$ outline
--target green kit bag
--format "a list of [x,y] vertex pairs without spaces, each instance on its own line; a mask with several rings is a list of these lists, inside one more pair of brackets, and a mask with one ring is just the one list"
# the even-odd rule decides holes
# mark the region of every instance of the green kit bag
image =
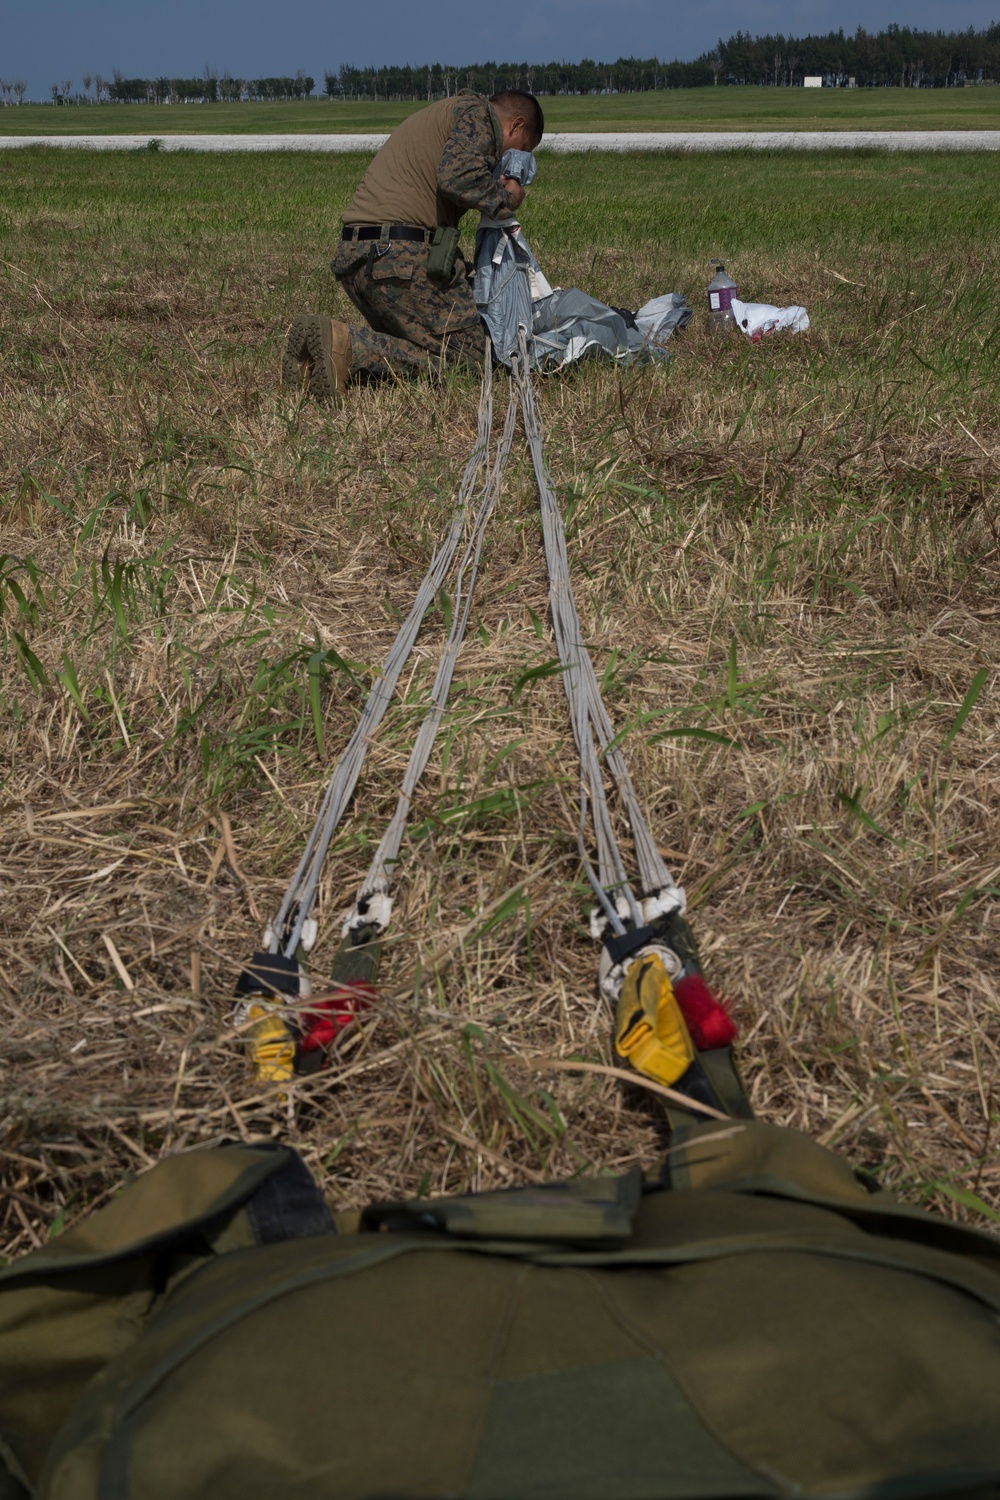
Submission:
[[0,1496],[49,1500],[388,1500],[733,1500],[737,1497],[997,1496],[1000,1480],[1000,1241],[900,1205],[890,1194],[869,1191],[840,1160],[794,1132],[744,1121],[677,1130],[662,1175],[599,1178],[444,1200],[379,1204],[336,1229],[300,1160],[284,1148],[232,1146],[167,1159],[84,1223],[0,1273]]

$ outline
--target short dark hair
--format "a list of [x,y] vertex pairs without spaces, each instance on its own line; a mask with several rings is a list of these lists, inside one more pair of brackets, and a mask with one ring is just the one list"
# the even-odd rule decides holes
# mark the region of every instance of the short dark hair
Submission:
[[490,103],[497,107],[503,115],[512,116],[520,113],[525,116],[526,123],[532,131],[537,145],[543,137],[545,121],[542,109],[537,99],[533,94],[519,90],[501,90],[490,97]]

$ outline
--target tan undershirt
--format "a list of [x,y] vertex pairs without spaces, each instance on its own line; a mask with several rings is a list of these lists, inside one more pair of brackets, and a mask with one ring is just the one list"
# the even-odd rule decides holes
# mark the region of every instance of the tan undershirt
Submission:
[[[432,228],[439,225],[457,226],[466,210],[442,195],[438,187],[437,170],[445,145],[454,125],[457,111],[471,102],[485,103],[476,96],[465,93],[430,105],[412,114],[398,126],[371,162],[343,218],[344,226],[389,224],[396,223]],[[491,120],[495,120],[494,112],[487,106]]]

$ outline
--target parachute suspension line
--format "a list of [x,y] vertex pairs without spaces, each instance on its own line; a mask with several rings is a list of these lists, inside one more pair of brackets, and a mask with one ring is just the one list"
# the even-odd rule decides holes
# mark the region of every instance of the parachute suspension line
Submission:
[[[476,441],[460,483],[455,514],[363,708],[358,725],[332,775],[301,861],[272,926],[237,983],[237,1022],[244,1026],[258,1080],[279,1084],[321,1068],[329,1046],[374,998],[382,936],[392,917],[390,890],[415,792],[428,763],[444,712],[467,625],[487,528],[499,495],[520,409],[539,496],[552,622],[580,767],[578,842],[581,860],[598,902],[591,916],[591,932],[602,944],[598,973],[600,992],[615,1006],[615,1054],[685,1099],[677,1119],[699,1114],[749,1116],[753,1113],[728,1049],[736,1033],[735,1024],[703,980],[694,937],[684,917],[685,895],[667,869],[645,820],[601,694],[574,600],[564,526],[544,455],[544,437],[529,360],[527,335],[522,327],[519,349],[511,358],[511,381],[505,420],[492,465],[488,462],[492,425],[492,357],[487,341]],[[428,608],[445,581],[467,524],[470,532],[458,566],[447,634],[394,811],[343,929],[328,994],[313,997],[309,976],[299,964],[298,949],[309,952],[318,934],[312,912],[327,851],[362,771],[369,742],[388,709]],[[615,834],[604,779],[606,767],[631,828],[638,875],[638,895],[630,882]],[[596,846],[596,871],[588,856],[588,814]],[[481,483],[473,513],[470,497]]]
[[[389,706],[428,609],[447,577],[469,518],[471,495],[482,484],[467,543],[459,564],[449,630],[425,714],[413,746],[398,801],[344,927],[344,936],[361,927],[384,931],[391,913],[389,891],[414,793],[428,763],[444,711],[467,624],[487,526],[497,501],[519,407],[538,488],[553,626],[572,726],[581,764],[578,841],[583,867],[611,930],[622,935],[628,923],[637,928],[656,914],[683,913],[686,900],[660,855],[639,803],[603,700],[574,599],[562,516],[545,460],[543,427],[537,407],[525,333],[522,329],[519,353],[511,357],[512,385],[504,425],[492,466],[488,461],[493,414],[491,349],[487,342],[475,444],[463,472],[452,522],[436,548],[410,611],[370,691],[354,731],[332,775],[304,851],[278,913],[264,935],[266,951],[293,959],[300,945],[308,952],[316,938],[316,924],[311,915],[328,849],[360,777],[369,745]],[[630,883],[615,833],[602,773],[602,760],[609,772],[632,831],[640,889],[638,897]],[[592,823],[597,857],[595,871],[587,852],[587,815]]]
[[[596,672],[584,640],[573,594],[562,516],[544,458],[543,431],[529,366],[527,336],[522,329],[518,355],[511,361],[538,491],[549,579],[551,612],[573,730],[581,762],[579,840],[582,864],[599,902],[591,917],[591,934],[602,943],[598,972],[600,992],[615,1008],[614,1048],[617,1056],[643,1074],[676,1091],[686,1100],[670,1117],[673,1124],[704,1114],[752,1116],[751,1108],[728,1049],[736,1033],[733,1021],[702,978],[694,936],[684,917],[686,898],[663,862],[643,814],[600,693]],[[609,811],[603,775],[606,766],[631,828],[641,891],[639,900],[627,879]],[[586,824],[589,806],[597,850],[597,872],[586,857]]]
[[[540,500],[544,544],[550,580],[550,604],[562,675],[581,764],[579,841],[585,870],[613,930],[622,933],[627,919],[637,928],[654,913],[684,912],[686,898],[662,859],[642,810],[601,694],[591,656],[585,645],[573,594],[562,517],[544,457],[544,435],[530,372],[526,337],[522,329],[520,355],[511,364]],[[641,888],[647,910],[644,914],[627,878],[621,853],[616,840],[602,778],[602,757],[612,777],[631,828]],[[596,878],[585,851],[585,823],[590,805],[598,857]]]
[[511,385],[505,421],[492,468],[488,472],[465,551],[458,566],[450,631],[437,668],[430,701],[411,752],[395,811],[387,827],[359,891],[355,905],[344,924],[343,936],[363,927],[373,926],[384,932],[391,915],[390,885],[405,831],[413,795],[426,768],[446,706],[458,656],[465,637],[487,526],[499,495],[504,468],[512,446],[518,408],[517,393]]
[[267,952],[293,958],[300,943],[307,950],[313,946],[317,929],[311,915],[327,850],[361,775],[370,739],[386,714],[404,667],[412,651],[424,617],[446,578],[466,525],[469,501],[487,460],[492,424],[492,351],[487,338],[484,374],[480,397],[476,440],[460,481],[455,511],[448,529],[436,547],[428,570],[411,608],[370,691],[356,727],[330,779],[306,846],[277,914],[262,939]]
[[[524,426],[538,487],[545,552],[549,575],[550,610],[574,736],[581,764],[578,839],[583,866],[608,919],[617,932],[625,931],[621,917],[630,917],[636,927],[642,925],[641,911],[630,886],[612,825],[592,730],[585,661],[589,665],[589,656],[582,647],[580,625],[572,593],[564,533],[556,499],[544,461],[542,429],[535,410],[533,386],[529,375],[526,342],[522,340],[520,359],[513,360],[512,369],[521,404]],[[587,857],[585,832],[589,805],[597,848],[597,877]],[[624,909],[619,913],[611,892],[621,899]]]

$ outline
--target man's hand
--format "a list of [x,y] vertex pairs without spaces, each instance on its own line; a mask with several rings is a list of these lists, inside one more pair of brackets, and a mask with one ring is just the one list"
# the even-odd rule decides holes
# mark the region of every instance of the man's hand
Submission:
[[517,180],[511,177],[502,176],[498,179],[500,184],[507,192],[511,199],[511,207],[516,210],[522,202],[525,196],[525,190]]

